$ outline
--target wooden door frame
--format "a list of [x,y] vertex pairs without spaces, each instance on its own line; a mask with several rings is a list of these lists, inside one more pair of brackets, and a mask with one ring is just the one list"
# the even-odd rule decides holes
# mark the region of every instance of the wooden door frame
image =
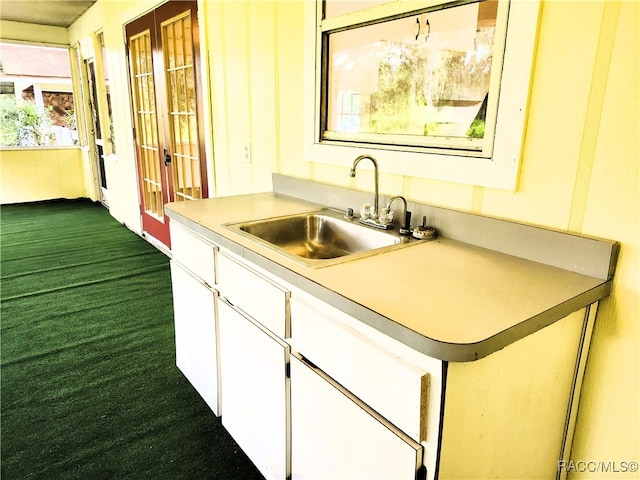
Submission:
[[[200,171],[202,198],[208,198],[208,181],[205,145],[203,140],[205,132],[203,118],[203,101],[201,85],[203,81],[201,66],[200,43],[198,9],[197,0],[170,0],[153,11],[156,17],[156,45],[160,47],[157,51],[153,49],[154,57],[158,55],[160,62],[154,64],[154,77],[161,78],[162,92],[167,95],[166,78],[164,67],[164,58],[162,48],[162,37],[161,26],[162,22],[178,15],[190,8],[191,21],[194,74],[194,88],[196,96],[198,136],[198,153],[200,160]],[[171,130],[169,118],[165,111],[168,103],[164,98],[161,106],[163,114],[162,118],[166,141],[166,137]],[[171,181],[170,186],[170,197],[174,196],[173,185]],[[156,104],[159,101],[156,95]]]
[[[162,168],[164,161],[164,148],[172,156],[170,137],[171,127],[169,122],[166,81],[162,37],[162,23],[190,9],[194,78],[194,86],[196,101],[196,117],[198,140],[199,167],[202,198],[208,198],[209,194],[205,143],[203,139],[205,134],[203,118],[202,72],[197,1],[170,0],[126,24],[125,28],[126,48],[130,94],[130,109],[134,134],[134,140],[140,218],[142,230],[170,249],[171,243],[169,232],[169,218],[166,214],[161,221],[144,212],[144,187],[142,183],[141,158],[138,123],[135,106],[132,61],[129,50],[129,38],[149,29],[150,34],[152,65],[158,141],[158,153],[157,160],[161,166],[162,200],[164,205],[174,200],[174,189],[171,168]],[[150,218],[145,223],[145,215]]]

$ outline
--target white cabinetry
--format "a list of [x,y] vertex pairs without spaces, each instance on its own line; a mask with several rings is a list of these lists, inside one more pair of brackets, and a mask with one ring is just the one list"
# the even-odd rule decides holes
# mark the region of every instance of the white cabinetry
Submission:
[[267,277],[228,252],[223,252],[218,257],[218,288],[222,295],[232,304],[237,306],[242,310],[276,335],[286,339],[289,335],[290,316],[289,309],[290,291]]
[[219,314],[221,347],[220,354],[223,416],[222,423],[264,476],[268,479],[286,479],[289,474],[289,380],[287,373],[290,347],[237,309],[219,299]]
[[178,262],[209,286],[212,287],[216,284],[216,260],[218,247],[210,243],[201,237],[187,229],[184,228],[175,222],[170,222],[170,229],[173,259]]
[[217,340],[217,329],[215,312],[217,292],[206,286],[179,264],[172,260],[171,268],[174,304],[175,337],[176,349],[176,364],[216,415],[220,414],[218,381]]
[[307,363],[299,356],[293,354],[291,362],[291,414],[292,436],[294,443],[292,454],[292,479],[297,480],[323,480],[330,479],[353,480],[415,480],[420,473],[422,466],[422,445],[411,439],[319,369]]
[[[424,447],[424,465],[431,479],[436,469],[440,419],[443,365],[441,361],[423,355],[394,340],[335,308],[303,292],[296,291],[291,299],[292,333],[291,341],[293,348],[374,411],[390,425]],[[331,445],[339,446],[341,451],[346,452],[359,446],[341,438],[342,430],[336,430]],[[294,433],[293,461],[295,466],[299,450],[300,436]],[[294,432],[301,415],[296,414],[292,422]],[[406,468],[413,468],[412,462],[407,466],[406,459],[396,460]],[[292,389],[298,390],[298,380],[292,375]]]
[[289,330],[289,291],[271,280],[233,256],[230,252],[220,253],[218,267],[220,295],[218,306],[220,329],[220,350],[222,405],[223,410],[222,423],[264,476],[269,480],[274,479],[284,480],[290,477],[290,434],[289,417],[290,383],[288,374],[290,347],[283,338]]
[[[487,340],[500,347],[484,358],[481,350],[467,362],[446,361],[426,356],[410,347],[422,341],[417,331],[367,311],[368,303],[350,301],[347,289],[333,292],[321,284],[331,271],[305,277],[275,264],[240,245],[221,250],[206,239],[219,237],[222,245],[233,245],[215,230],[204,238],[175,221],[170,224],[174,257],[171,264],[174,292],[177,364],[267,479],[289,480],[410,479],[440,480],[458,478],[556,478],[558,459],[567,458],[581,377],[582,360],[597,309],[591,307],[571,313],[573,299],[557,306],[568,315],[529,335],[520,336],[521,322],[501,331],[501,323],[485,318],[481,308],[476,322],[486,330],[497,328]],[[455,330],[458,319],[423,311],[415,322],[439,322]],[[475,348],[473,344],[451,343],[447,356],[460,348]],[[545,313],[529,319],[541,327],[548,318]],[[192,221],[204,226],[200,218],[183,222],[202,232]],[[452,301],[457,284],[451,283]]]

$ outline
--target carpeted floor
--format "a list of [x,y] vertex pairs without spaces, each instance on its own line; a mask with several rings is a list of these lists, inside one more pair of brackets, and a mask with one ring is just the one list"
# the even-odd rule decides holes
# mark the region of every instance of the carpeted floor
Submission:
[[79,200],[4,206],[0,207],[1,387],[1,475],[3,480],[129,479],[178,480],[231,479],[261,479],[262,477],[175,366],[171,289],[167,257],[115,221],[100,204]]

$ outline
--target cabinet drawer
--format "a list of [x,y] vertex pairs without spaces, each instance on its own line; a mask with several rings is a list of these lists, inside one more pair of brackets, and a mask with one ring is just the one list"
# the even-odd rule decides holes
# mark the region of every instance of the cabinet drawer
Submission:
[[235,260],[225,253],[219,253],[218,258],[218,286],[221,295],[227,299],[230,303],[242,310],[276,335],[282,338],[288,338],[290,334],[290,319],[289,306],[290,294],[289,290],[279,285],[253,269]]
[[298,356],[291,354],[291,398],[292,480],[315,480],[338,479],[363,480],[379,479],[412,480],[423,477],[422,472],[423,446],[411,439],[321,371],[307,363]]
[[[427,407],[429,396],[430,369],[406,360],[401,353],[378,342],[349,326],[356,320],[331,306],[317,300],[296,294],[291,300],[292,320],[291,332],[293,348],[398,427],[413,439],[420,442],[427,440]],[[435,359],[433,371],[438,369]]]
[[210,286],[214,286],[216,282],[216,255],[217,247],[209,243],[205,240],[181,226],[175,222],[170,222],[170,230],[173,259],[177,261],[199,277]]

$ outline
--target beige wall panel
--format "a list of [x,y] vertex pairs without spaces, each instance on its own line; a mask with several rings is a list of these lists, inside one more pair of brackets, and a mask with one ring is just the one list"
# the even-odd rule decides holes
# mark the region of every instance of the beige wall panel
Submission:
[[252,174],[252,192],[270,191],[272,188],[271,175],[276,169],[277,135],[279,131],[279,115],[276,102],[276,76],[274,75],[279,46],[276,42],[276,17],[275,6],[273,2],[249,2],[248,20],[249,30],[251,120],[250,129],[251,164],[254,166]]
[[19,149],[1,150],[0,155],[0,204],[6,204],[28,202],[61,198],[78,198],[87,196],[87,191],[85,187],[85,171],[82,152],[79,148],[63,148],[49,149]]
[[603,8],[599,2],[552,2],[543,2],[536,58],[535,56],[532,89],[519,185],[516,194],[499,190],[485,189],[483,201],[484,214],[558,228],[566,228],[571,208],[573,189],[586,119],[586,115]]
[[228,180],[229,172],[227,131],[229,127],[226,120],[227,102],[226,89],[224,48],[225,34],[224,21],[221,2],[214,2],[207,1],[201,2],[202,8],[202,24],[208,44],[206,44],[208,65],[204,68],[208,68],[210,83],[207,89],[211,99],[211,111],[213,136],[213,154],[208,162],[215,162],[215,195],[212,190],[212,196],[222,196],[229,195],[230,184]]
[[455,209],[467,211],[471,210],[474,188],[468,185],[418,178],[419,177],[406,177],[406,187],[404,192],[408,199]]
[[278,173],[304,178],[313,179],[311,164],[304,160],[303,134],[304,118],[303,114],[304,98],[304,15],[304,2],[277,2],[278,41],[279,49],[277,59],[276,71],[278,86],[277,94],[279,102],[280,127],[279,136],[279,169]]
[[[587,234],[613,238],[621,242],[621,249],[612,296],[602,301],[592,345],[578,421],[579,427],[573,449],[572,458],[585,460],[638,461],[640,424],[638,404],[640,374],[639,365],[640,284],[639,280],[640,258],[640,170],[640,155],[638,142],[640,101],[638,80],[639,36],[638,32],[640,8],[638,2],[621,2],[616,34],[593,165],[590,185],[586,201],[582,231]],[[573,478],[603,478],[604,474],[586,472]],[[610,478],[634,478],[630,472],[627,476],[611,474]]]
[[[244,144],[249,140],[250,110],[250,75],[248,33],[248,6],[246,2],[222,2],[222,15],[224,20],[223,57],[225,61],[224,69],[225,91],[227,99],[226,112],[227,134],[227,158],[215,158],[228,163],[228,169],[226,181],[229,186],[229,194],[244,194],[252,191],[252,179],[253,165],[243,163],[243,152]],[[221,184],[225,181],[224,177],[220,179]]]
[[[352,179],[348,174],[348,170],[338,166],[327,164],[313,163],[313,179],[318,182],[323,183],[340,186],[340,187],[349,188],[351,187]],[[373,185],[371,182],[368,186],[364,184],[363,189],[371,189]]]

